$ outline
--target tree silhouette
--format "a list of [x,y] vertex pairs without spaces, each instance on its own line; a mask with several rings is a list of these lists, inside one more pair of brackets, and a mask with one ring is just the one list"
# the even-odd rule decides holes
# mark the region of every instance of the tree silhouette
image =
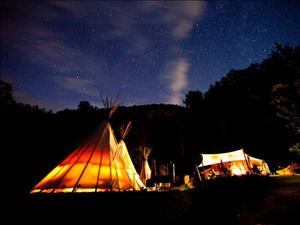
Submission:
[[198,91],[189,91],[185,96],[185,100],[183,102],[187,108],[188,108],[192,111],[199,111],[201,107],[203,99],[203,95],[202,92],[197,90]]

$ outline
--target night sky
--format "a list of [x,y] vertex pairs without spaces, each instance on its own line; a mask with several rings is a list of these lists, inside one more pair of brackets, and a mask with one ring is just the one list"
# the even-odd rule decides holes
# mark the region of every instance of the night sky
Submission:
[[58,110],[77,107],[79,101],[85,100],[95,105],[100,105],[99,91],[105,96],[114,97],[119,94],[122,106],[158,103],[169,103],[182,105],[185,94],[190,90],[207,91],[210,85],[219,79],[232,69],[242,69],[255,62],[260,62],[269,55],[275,42],[296,45],[300,42],[300,4],[295,1],[263,1],[257,1],[161,2],[157,1],[137,2],[92,2],[70,1],[32,2],[26,1],[1,3],[1,79],[13,84],[15,98],[21,102],[38,105],[47,109]]

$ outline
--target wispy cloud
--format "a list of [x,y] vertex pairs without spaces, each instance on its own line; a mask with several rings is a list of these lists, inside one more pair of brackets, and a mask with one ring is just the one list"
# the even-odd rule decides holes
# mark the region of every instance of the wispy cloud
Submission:
[[168,82],[168,87],[170,92],[168,97],[167,98],[167,102],[173,104],[178,104],[178,105],[182,104],[183,97],[183,93],[182,93],[188,86],[188,73],[190,65],[187,60],[186,58],[180,58],[176,60],[170,63],[170,64],[166,74],[166,78]]
[[173,38],[178,39],[182,39],[187,38],[192,29],[194,24],[205,14],[206,8],[206,3],[203,1],[175,1],[165,2],[151,1],[147,1],[142,3],[142,8],[147,10],[151,12],[151,11],[155,11],[160,18],[162,23],[166,24],[172,34]]
[[[124,79],[127,83],[132,77],[123,78],[123,70],[135,77],[137,67],[132,61],[132,57],[137,58],[149,66],[149,62],[156,61],[158,51],[162,52],[162,61],[157,63],[154,67],[161,68],[167,65],[172,68],[168,74],[168,82],[164,83],[171,92],[171,96],[168,101],[179,105],[181,93],[187,86],[189,64],[181,48],[181,41],[189,37],[194,25],[204,16],[206,5],[203,1],[176,1],[172,2],[152,1],[130,2],[112,2],[112,3],[92,1],[83,4],[77,1],[52,1],[41,4],[25,4],[23,8],[18,4],[18,15],[10,15],[8,20],[2,23],[1,41],[3,41],[3,45],[11,47],[18,52],[23,61],[27,64],[33,64],[32,68],[47,68],[51,77],[47,78],[53,89],[57,88],[64,91],[68,91],[93,97],[98,96],[97,86],[104,90],[115,91],[119,85],[118,81]],[[161,81],[161,76],[153,75],[153,80]],[[145,95],[140,98],[149,99],[145,91],[140,91]],[[183,57],[172,61],[175,50],[177,57]],[[157,48],[158,40],[162,41],[161,48]],[[156,26],[164,32],[154,32]],[[116,44],[109,50],[111,43]],[[74,40],[79,37],[85,40]],[[124,69],[115,70],[119,67]],[[29,80],[24,79],[24,83]],[[79,74],[80,78],[75,77]],[[93,76],[95,80],[90,79]]]
[[24,54],[30,50],[30,57],[27,58],[27,60],[34,64],[41,64],[49,67],[54,69],[63,74],[67,73],[72,74],[70,73],[80,72],[86,74],[91,74],[100,73],[100,71],[103,71],[102,64],[103,60],[98,56],[97,57],[90,54],[85,53],[78,49],[70,46],[64,39],[64,35],[58,32],[51,32],[46,28],[37,24],[23,30],[23,37],[18,37],[13,43],[12,41],[12,46]]
[[67,90],[77,93],[82,94],[93,97],[99,97],[99,94],[95,81],[94,81],[90,79],[86,79],[70,77],[61,76],[58,76],[54,77],[54,79],[57,84],[58,85],[64,89]]

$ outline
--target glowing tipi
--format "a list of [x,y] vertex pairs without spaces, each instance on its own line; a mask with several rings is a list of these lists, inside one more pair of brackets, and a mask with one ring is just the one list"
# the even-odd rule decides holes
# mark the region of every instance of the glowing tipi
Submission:
[[[84,143],[80,146],[56,167],[32,189],[31,193],[47,193],[70,192],[90,192],[113,191],[136,190],[140,190],[141,188],[136,179],[132,179],[132,175],[127,172],[133,169],[128,167],[130,157],[124,153],[128,149],[121,149],[116,139],[112,128],[107,119],[98,127],[93,135]],[[109,113],[109,119],[117,107],[115,101]]]
[[124,141],[124,140],[128,133],[131,128],[131,122],[129,122],[126,127],[124,126],[121,127],[121,138],[118,144],[119,149],[120,153],[121,156],[124,161],[125,165],[126,171],[129,177],[134,185],[134,189],[145,189],[146,187],[141,180],[139,175],[136,170],[130,156],[126,145]]

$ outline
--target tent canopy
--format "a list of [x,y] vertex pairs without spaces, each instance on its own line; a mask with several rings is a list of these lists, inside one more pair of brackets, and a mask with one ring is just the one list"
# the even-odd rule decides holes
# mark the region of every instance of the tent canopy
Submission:
[[206,166],[215,164],[219,164],[221,161],[224,162],[237,161],[241,160],[245,160],[245,157],[243,149],[239,150],[225,153],[211,154],[201,154],[202,156],[202,163],[198,166],[202,167],[203,165]]
[[202,161],[199,167],[204,167],[208,166],[216,168],[222,168],[226,167],[227,170],[233,174],[244,174],[251,173],[257,170],[256,172],[260,171],[261,174],[269,174],[270,172],[269,168],[267,164],[264,160],[253,157],[246,154],[243,149],[238,150],[225,153],[213,154],[201,154],[202,158]]

